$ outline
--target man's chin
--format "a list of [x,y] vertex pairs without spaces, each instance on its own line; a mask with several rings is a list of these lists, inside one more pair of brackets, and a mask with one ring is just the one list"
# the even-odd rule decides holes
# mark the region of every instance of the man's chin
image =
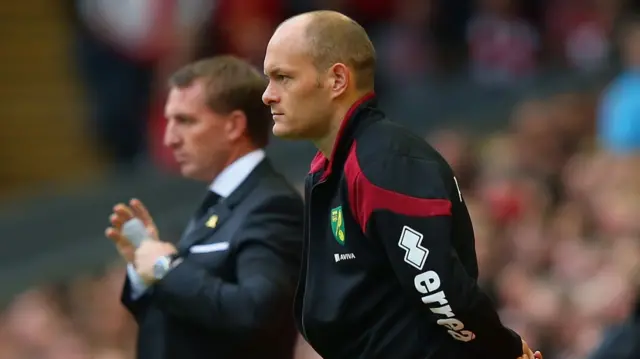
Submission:
[[193,179],[197,179],[197,173],[196,169],[188,164],[184,163],[186,164],[180,164],[180,167],[179,167],[181,175],[186,178]]
[[282,126],[274,125],[272,131],[275,136],[279,138],[290,140],[302,140],[306,138],[306,137],[299,133],[290,129],[284,128]]

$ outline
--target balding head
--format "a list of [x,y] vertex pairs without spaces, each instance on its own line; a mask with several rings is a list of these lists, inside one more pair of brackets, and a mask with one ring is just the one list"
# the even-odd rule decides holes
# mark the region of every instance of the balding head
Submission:
[[319,71],[324,71],[337,63],[342,63],[348,66],[354,72],[356,83],[356,88],[361,91],[373,91],[376,62],[375,49],[364,28],[352,19],[338,12],[332,11],[314,11],[295,16],[287,20],[280,25],[279,30],[283,30],[301,37],[301,46],[305,47],[307,53],[313,60],[314,64]]
[[350,107],[367,93],[373,91],[375,66],[375,51],[364,29],[354,21],[339,13],[327,11],[319,11],[299,15],[289,19],[280,25],[267,45],[264,63],[264,71],[269,79],[269,84],[262,97],[264,103],[269,105],[274,116],[273,133],[281,137],[314,139],[328,138],[336,131]]

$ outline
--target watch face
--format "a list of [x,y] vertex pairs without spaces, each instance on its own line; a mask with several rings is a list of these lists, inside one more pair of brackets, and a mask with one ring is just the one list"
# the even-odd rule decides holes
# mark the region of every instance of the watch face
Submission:
[[160,279],[165,275],[169,268],[170,264],[170,260],[166,257],[161,257],[156,260],[153,270],[154,272],[154,276],[156,279]]

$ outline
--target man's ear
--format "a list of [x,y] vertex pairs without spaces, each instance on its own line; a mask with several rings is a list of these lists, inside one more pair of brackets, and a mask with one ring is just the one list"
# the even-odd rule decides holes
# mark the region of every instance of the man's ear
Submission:
[[240,110],[234,110],[227,116],[227,120],[224,127],[226,135],[229,140],[234,141],[240,138],[245,134],[247,126],[247,121],[246,116],[244,112]]
[[348,88],[351,81],[352,81],[350,69],[344,64],[340,63],[336,63],[329,69],[330,83],[332,93],[334,98],[338,97],[344,93]]

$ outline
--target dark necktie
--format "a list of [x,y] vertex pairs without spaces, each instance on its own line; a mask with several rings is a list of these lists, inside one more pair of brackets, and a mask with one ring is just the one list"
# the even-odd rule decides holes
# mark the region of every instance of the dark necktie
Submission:
[[220,201],[221,197],[214,192],[209,190],[205,198],[198,209],[194,215],[194,220],[199,221],[206,215],[210,208],[214,206]]

